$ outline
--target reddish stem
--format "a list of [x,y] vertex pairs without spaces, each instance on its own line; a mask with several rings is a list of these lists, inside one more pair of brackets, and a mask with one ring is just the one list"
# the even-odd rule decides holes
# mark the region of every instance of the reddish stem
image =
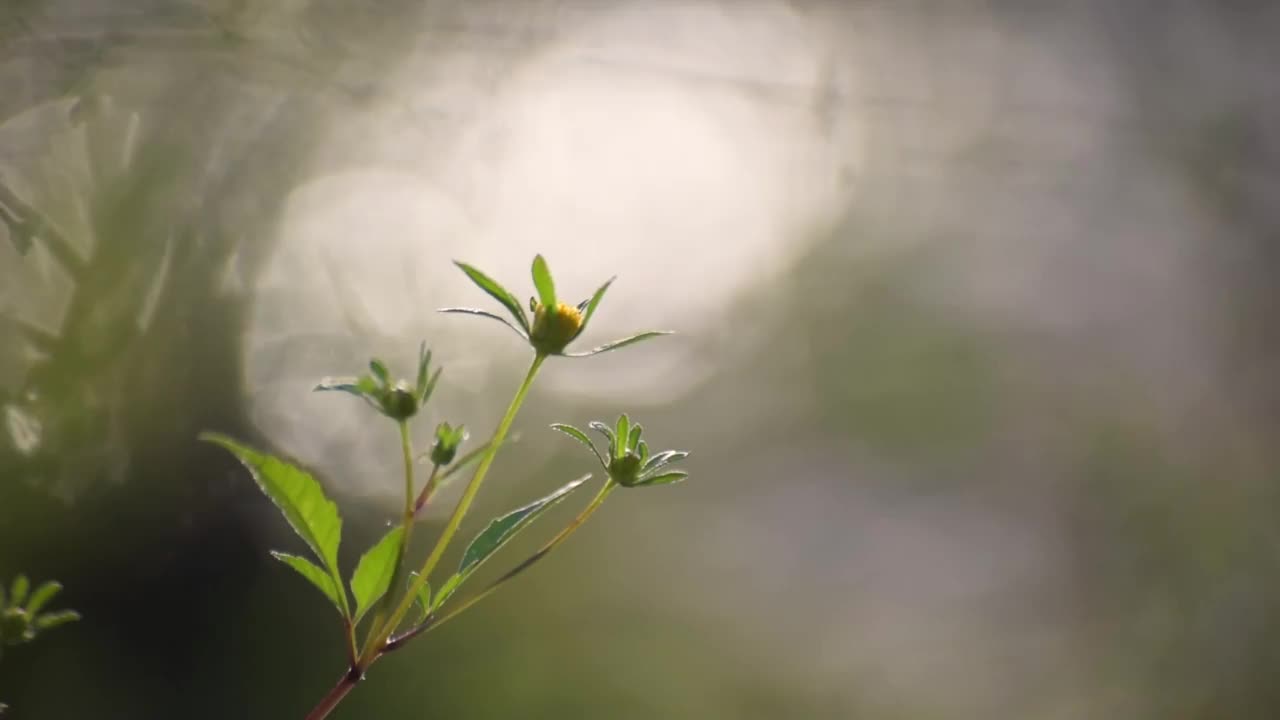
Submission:
[[353,666],[319,702],[306,717],[305,720],[324,720],[355,686],[363,678],[363,673]]

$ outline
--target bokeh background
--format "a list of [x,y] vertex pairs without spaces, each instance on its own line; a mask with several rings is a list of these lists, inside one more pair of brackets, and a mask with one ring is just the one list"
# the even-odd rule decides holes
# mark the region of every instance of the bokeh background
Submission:
[[[216,428],[296,458],[314,469],[347,514],[343,561],[349,567],[396,511],[396,433],[355,400],[309,393],[319,376],[356,372],[375,353],[406,374],[423,338],[446,367],[441,389],[415,434],[422,447],[441,418],[487,433],[518,382],[526,352],[498,325],[432,312],[438,306],[487,302],[448,261],[470,260],[527,296],[529,258],[542,251],[571,299],[619,275],[586,340],[603,341],[637,328],[674,328],[678,336],[598,358],[549,364],[465,531],[590,469],[587,456],[545,425],[633,414],[657,445],[693,450],[686,484],[617,494],[571,543],[503,592],[377,667],[334,717],[508,718],[1237,719],[1280,717],[1280,245],[1280,5],[1271,2],[729,0],[2,0],[0,33],[0,577],[58,578],[85,619],[3,656],[0,690],[13,718],[299,718],[343,669],[336,624],[326,603],[266,552],[301,547],[240,468],[194,436]],[[512,564],[574,513],[584,497],[559,507],[500,557]]]

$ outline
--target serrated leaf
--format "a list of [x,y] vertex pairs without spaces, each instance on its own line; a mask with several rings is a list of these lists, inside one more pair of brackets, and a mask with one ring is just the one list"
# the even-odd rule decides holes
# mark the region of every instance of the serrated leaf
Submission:
[[62,610],[37,616],[32,623],[36,629],[43,631],[71,622],[81,620],[81,615],[73,610]]
[[689,453],[684,451],[668,450],[657,454],[653,456],[642,466],[641,470],[642,474],[654,471],[671,463],[686,458]]
[[295,532],[312,550],[338,583],[337,551],[340,543],[342,521],[336,505],[327,497],[319,483],[308,473],[282,460],[244,445],[229,437],[215,433],[201,433],[200,439],[220,446],[232,453],[248,470],[260,488],[279,509]]
[[673,334],[673,331],[648,331],[642,333],[608,343],[588,351],[577,353],[564,353],[565,356],[572,357],[586,357],[618,349],[650,338]]
[[674,471],[643,479],[635,485],[636,487],[656,485],[675,483],[683,480],[688,477],[688,473],[683,471]]
[[581,443],[591,450],[601,464],[607,468],[607,463],[586,434],[577,428],[570,425],[557,423],[551,425],[552,428],[573,438]]
[[271,556],[285,564],[311,583],[326,596],[342,616],[347,616],[347,602],[345,597],[339,597],[339,587],[327,571],[306,558],[277,551],[271,551]]
[[[417,591],[416,600],[419,615],[415,624],[420,624],[426,620],[431,611],[431,589],[429,581],[425,581]],[[418,573],[410,573],[410,582],[412,583],[414,579],[418,577]]]
[[29,588],[29,580],[25,575],[19,574],[12,581],[10,592],[10,602],[12,607],[22,607],[27,595]]
[[470,314],[488,318],[495,320],[505,325],[522,338],[528,340],[527,333],[518,328],[505,318],[481,309],[460,307],[452,307],[448,308],[439,308],[437,312]]
[[41,585],[31,594],[26,606],[26,609],[29,615],[35,615],[62,589],[62,585],[55,581],[47,581]]
[[353,622],[358,623],[371,606],[379,600],[386,592],[394,574],[403,535],[403,526],[397,526],[390,531],[360,558],[350,583],[356,604]]
[[455,261],[456,265],[479,287],[485,292],[498,301],[511,313],[527,336],[529,329],[529,323],[524,311],[513,295],[500,284],[477,269],[467,264]]
[[485,529],[474,538],[465,550],[456,575],[464,580],[505,543],[540,515],[586,482],[590,474],[571,482],[547,495],[491,521]]
[[541,303],[549,309],[556,306],[556,296],[554,282],[544,257],[539,254],[534,257],[532,265],[532,278]]

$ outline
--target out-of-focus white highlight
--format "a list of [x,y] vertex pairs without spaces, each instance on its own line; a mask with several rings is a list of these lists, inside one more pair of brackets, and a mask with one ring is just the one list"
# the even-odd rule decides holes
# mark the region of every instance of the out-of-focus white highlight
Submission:
[[[572,372],[546,372],[543,388],[634,403],[666,402],[701,380],[715,359],[697,356],[689,339],[711,331],[748,288],[773,275],[838,209],[838,177],[856,148],[817,133],[810,101],[823,78],[820,39],[780,3],[726,13],[713,7],[636,5],[568,18],[555,41],[512,59],[509,71],[483,99],[457,77],[438,78],[429,69],[444,66],[465,74],[477,57],[417,57],[402,74],[403,96],[334,124],[333,146],[318,161],[347,166],[296,191],[283,223],[277,249],[258,288],[247,348],[248,379],[256,417],[264,430],[303,459],[328,460],[314,444],[317,423],[333,423],[331,431],[360,432],[367,410],[357,404],[316,417],[316,402],[296,397],[309,376],[300,377],[297,386],[264,392],[264,384],[313,370],[296,361],[303,347],[413,348],[423,336],[451,360],[445,381],[482,391],[490,362],[513,362],[520,342],[495,323],[433,314],[445,305],[497,307],[450,264],[451,258],[471,262],[507,285],[522,301],[533,292],[528,267],[535,252],[548,257],[562,298],[577,303],[612,275],[620,276],[576,349],[582,350],[642,329],[671,329],[680,335],[575,365]],[[457,122],[431,123],[404,107],[439,107]],[[491,47],[452,51],[482,57]],[[354,170],[351,158],[371,158]]]

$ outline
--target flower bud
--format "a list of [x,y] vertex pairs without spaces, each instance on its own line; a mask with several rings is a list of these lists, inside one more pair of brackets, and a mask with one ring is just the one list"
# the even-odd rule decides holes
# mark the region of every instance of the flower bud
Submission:
[[456,455],[458,448],[467,436],[464,426],[452,427],[448,422],[442,422],[436,428],[435,437],[430,454],[432,463],[442,467],[450,464]]
[[0,638],[6,644],[12,645],[29,640],[34,636],[34,631],[30,626],[30,620],[25,610],[19,607],[13,607],[5,609],[0,609]]
[[642,463],[640,456],[628,451],[620,458],[611,459],[608,466],[608,473],[613,480],[624,487],[632,487],[639,480]]
[[406,420],[416,414],[419,406],[418,397],[413,388],[409,386],[407,382],[401,381],[391,388],[381,391],[380,404],[383,411],[388,417],[398,421]]
[[583,326],[583,316],[576,307],[563,303],[557,303],[551,309],[540,303],[535,306],[535,315],[530,334],[530,340],[538,352],[549,355],[559,354],[577,335]]

